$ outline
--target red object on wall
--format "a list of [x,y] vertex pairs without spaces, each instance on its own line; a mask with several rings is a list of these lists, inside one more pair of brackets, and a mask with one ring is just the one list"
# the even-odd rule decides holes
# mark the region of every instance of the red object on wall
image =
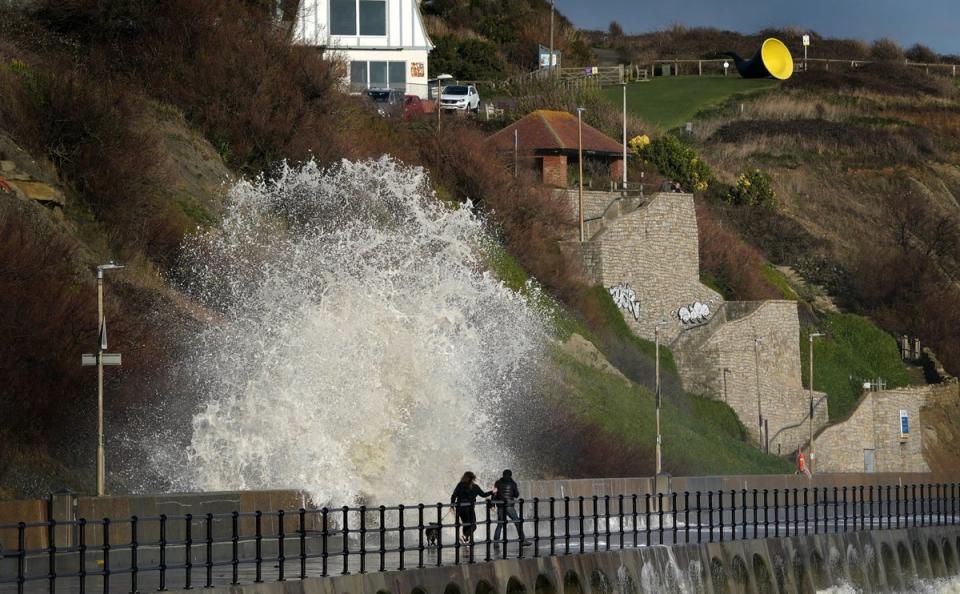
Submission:
[[0,189],[2,189],[6,192],[10,193],[14,193],[14,190],[3,176],[0,176]]

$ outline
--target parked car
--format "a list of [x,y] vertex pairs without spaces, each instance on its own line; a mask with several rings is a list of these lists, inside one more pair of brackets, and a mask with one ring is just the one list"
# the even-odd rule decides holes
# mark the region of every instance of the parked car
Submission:
[[477,112],[479,108],[480,99],[479,94],[475,86],[471,85],[452,85],[444,87],[441,96],[441,109],[448,110],[456,110]]
[[424,103],[419,96],[413,95],[406,95],[403,116],[403,120],[411,120],[426,114],[426,109]]
[[405,111],[405,101],[403,93],[398,90],[392,89],[369,89],[366,94],[374,104],[379,114],[386,117],[397,117],[403,115]]

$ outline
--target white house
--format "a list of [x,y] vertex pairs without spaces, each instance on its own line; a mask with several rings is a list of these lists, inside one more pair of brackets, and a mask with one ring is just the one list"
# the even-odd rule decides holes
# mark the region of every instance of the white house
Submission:
[[300,0],[294,24],[294,40],[298,43],[323,47],[340,55],[347,64],[346,76],[352,91],[359,91],[369,88],[396,88],[423,97],[427,97],[428,55],[433,46],[424,28],[419,7],[419,0]]

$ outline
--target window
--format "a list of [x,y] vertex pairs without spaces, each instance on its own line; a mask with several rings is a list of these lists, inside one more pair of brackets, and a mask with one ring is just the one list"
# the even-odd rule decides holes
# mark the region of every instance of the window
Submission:
[[370,88],[387,88],[405,91],[406,87],[406,62],[398,61],[353,61],[350,65],[350,86],[353,91],[360,91]]
[[331,0],[330,7],[330,32],[334,35],[356,35],[357,31],[357,0]]
[[382,36],[386,35],[386,0],[359,0],[359,25],[360,35]]
[[330,0],[330,34],[335,35],[349,35],[386,36],[386,0]]

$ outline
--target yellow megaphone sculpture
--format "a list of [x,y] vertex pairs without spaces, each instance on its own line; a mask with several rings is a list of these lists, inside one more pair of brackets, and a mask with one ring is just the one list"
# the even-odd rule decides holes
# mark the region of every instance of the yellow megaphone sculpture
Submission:
[[745,60],[735,53],[729,51],[724,54],[732,57],[742,78],[762,78],[771,77],[781,80],[789,79],[794,71],[792,56],[784,43],[774,38],[768,38],[750,60]]

